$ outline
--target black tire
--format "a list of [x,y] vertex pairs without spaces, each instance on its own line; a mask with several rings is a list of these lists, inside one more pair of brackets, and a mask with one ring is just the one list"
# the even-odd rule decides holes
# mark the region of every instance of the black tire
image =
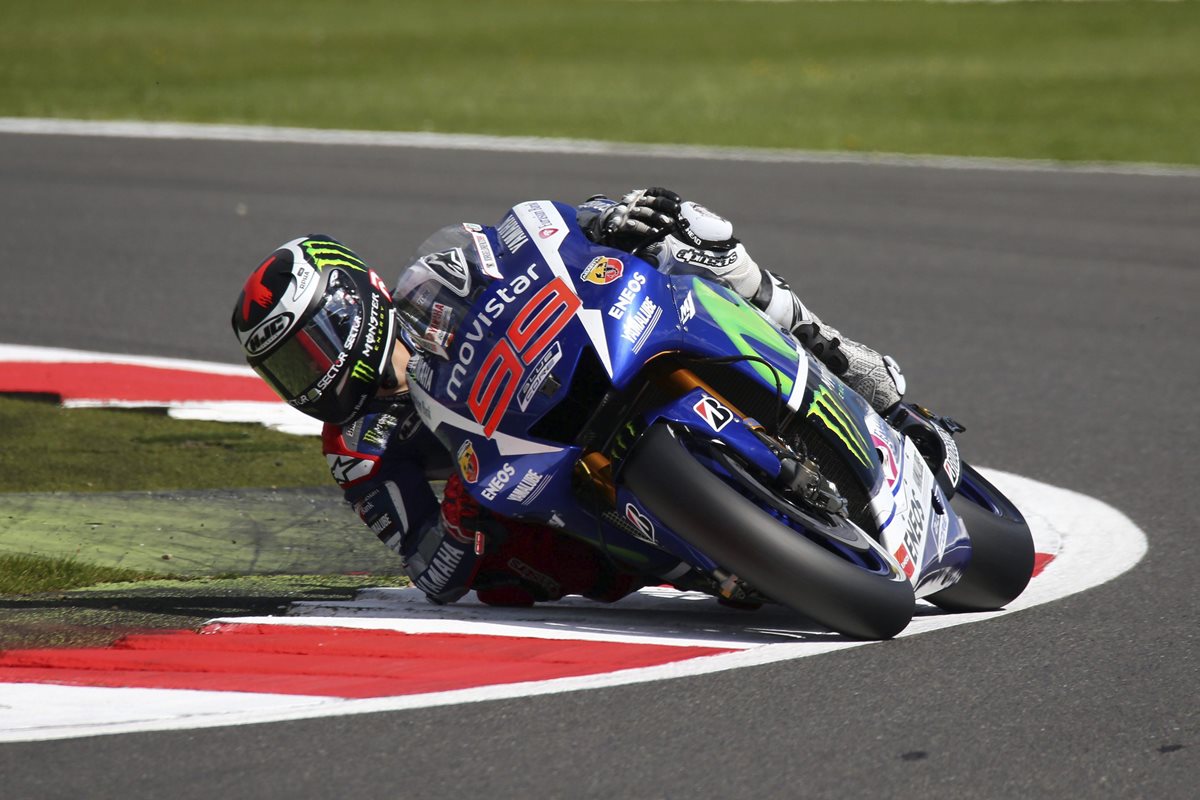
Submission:
[[845,635],[867,639],[886,639],[895,636],[910,623],[915,605],[913,589],[902,573],[892,569],[889,574],[874,573],[853,564],[779,522],[698,461],[670,427],[660,424],[649,428],[623,466],[622,479],[645,507],[674,531],[726,569],[743,578],[771,598]]
[[971,545],[971,556],[962,578],[954,585],[924,598],[946,610],[959,612],[1000,609],[1021,594],[1031,579],[1035,562],[1034,546],[1031,531],[1017,508],[997,489],[965,462],[963,468],[964,475],[987,493],[996,511],[983,507],[960,492],[952,498],[951,505],[966,525]]

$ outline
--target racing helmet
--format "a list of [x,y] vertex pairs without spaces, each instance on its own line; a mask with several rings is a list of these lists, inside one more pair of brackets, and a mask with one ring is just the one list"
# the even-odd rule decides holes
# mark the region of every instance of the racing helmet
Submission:
[[315,234],[289,241],[271,254],[249,277],[233,309],[232,324],[249,364],[283,400],[306,414],[332,424],[345,424],[363,413],[382,385],[395,383],[390,361],[395,342],[395,316],[388,290],[375,272],[349,248],[329,237]]

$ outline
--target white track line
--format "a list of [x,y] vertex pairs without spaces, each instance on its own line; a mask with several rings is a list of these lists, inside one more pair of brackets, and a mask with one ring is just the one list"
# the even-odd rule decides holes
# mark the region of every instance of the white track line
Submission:
[[[670,623],[663,629],[661,616],[652,607],[630,613],[617,604],[588,611],[586,621],[575,619],[585,634],[635,642],[645,637],[677,639],[682,636],[741,648],[738,652],[607,674],[406,696],[351,700],[318,697],[214,693],[171,690],[81,688],[25,684],[0,684],[0,742],[41,740],[144,731],[171,730],[280,721],[408,709],[567,692],[679,678],[818,655],[827,652],[865,646],[887,647],[887,643],[847,641],[810,627],[781,626],[779,612],[758,612],[737,617],[747,638],[712,633],[711,612],[685,600],[661,598]],[[1133,567],[1147,550],[1145,534],[1121,512],[1093,498],[1015,475],[988,470],[987,475],[1025,511],[1040,552],[1056,552],[1056,559],[1006,611],[956,615],[920,614],[901,636],[913,636],[953,626],[995,619],[1103,584]],[[442,607],[436,618],[427,614],[424,622],[376,617],[287,617],[270,620],[279,623],[433,630],[438,626],[429,619],[441,618],[448,630],[466,630],[479,608],[466,605]],[[556,627],[574,636],[564,624],[569,614],[559,614],[549,605],[541,615],[550,619],[522,626],[517,611],[504,627],[510,635],[545,636]],[[386,603],[386,595],[367,595],[366,605]],[[640,612],[647,623],[630,631],[630,623]],[[682,632],[678,626],[693,613],[696,624]],[[679,610],[665,606],[671,602],[684,604]],[[764,638],[788,643],[761,643]]]
[[776,163],[848,164],[968,170],[1086,173],[1200,178],[1200,168],[1167,164],[1100,162],[1063,162],[1044,160],[848,152],[627,143],[590,140],[532,137],[509,137],[467,134],[333,130],[241,125],[0,117],[0,133],[252,142],[389,147],[492,152],[561,154]]

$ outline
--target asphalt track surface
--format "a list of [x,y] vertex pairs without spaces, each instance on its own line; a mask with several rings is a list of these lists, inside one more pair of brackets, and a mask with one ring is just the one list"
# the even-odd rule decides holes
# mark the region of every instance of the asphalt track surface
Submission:
[[966,422],[963,451],[973,461],[1086,493],[1121,509],[1146,531],[1150,549],[1139,567],[1101,587],[1000,619],[807,659],[660,683],[403,712],[249,726],[3,745],[0,762],[4,797],[290,797],[455,795],[577,797],[1194,797],[1200,774],[1196,573],[1200,571],[1194,503],[1200,386],[1200,177],[822,164],[773,164],[326,146],[0,135],[0,229],[3,233],[1,341],[235,362],[239,354],[227,321],[245,276],[279,243],[309,231],[329,233],[352,245],[390,281],[425,234],[450,221],[494,221],[518,199],[572,199],[644,185],[667,185],[732,217],[758,260],[784,274],[824,320],[895,355],[907,372],[909,396]]

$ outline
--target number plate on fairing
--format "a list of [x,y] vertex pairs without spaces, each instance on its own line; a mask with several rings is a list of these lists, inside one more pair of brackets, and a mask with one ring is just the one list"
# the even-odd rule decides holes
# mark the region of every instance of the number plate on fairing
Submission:
[[[960,576],[970,549],[963,547],[966,542],[964,527],[951,510],[926,463],[914,444],[906,437],[902,440],[899,475],[890,488],[885,484],[872,505],[881,523],[883,544],[896,560],[914,587],[918,597],[926,596],[954,583]],[[892,503],[886,502],[890,493]]]

